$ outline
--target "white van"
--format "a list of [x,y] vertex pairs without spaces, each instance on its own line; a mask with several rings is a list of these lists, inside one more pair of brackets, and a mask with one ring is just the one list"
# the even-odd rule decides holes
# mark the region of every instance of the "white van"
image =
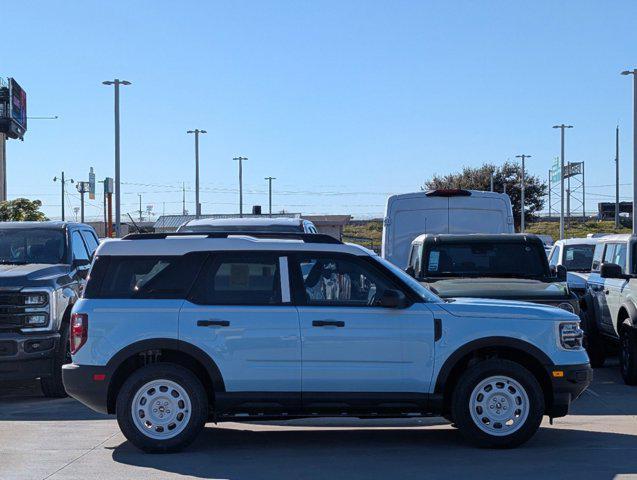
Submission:
[[388,198],[384,221],[382,241],[382,257],[402,268],[406,267],[411,243],[416,237],[424,233],[430,234],[503,233],[514,233],[514,225],[510,198],[505,194],[492,192],[456,189],[447,189],[394,195]]

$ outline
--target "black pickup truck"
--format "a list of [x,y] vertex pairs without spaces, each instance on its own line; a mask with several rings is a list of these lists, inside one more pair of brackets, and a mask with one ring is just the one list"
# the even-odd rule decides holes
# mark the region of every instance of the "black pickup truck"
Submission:
[[7,380],[22,380],[39,378],[44,396],[55,397],[65,396],[61,375],[61,365],[70,362],[69,345],[69,324],[71,308],[81,293],[90,265],[93,254],[98,245],[98,238],[93,228],[84,224],[65,222],[2,222],[0,226],[0,385]]
[[466,297],[526,301],[556,306],[575,314],[579,314],[579,303],[576,295],[570,291],[566,281],[567,271],[561,264],[552,270],[549,266],[543,244],[537,236],[529,234],[445,234],[435,235],[425,234],[416,238],[412,243],[407,272],[443,298]]

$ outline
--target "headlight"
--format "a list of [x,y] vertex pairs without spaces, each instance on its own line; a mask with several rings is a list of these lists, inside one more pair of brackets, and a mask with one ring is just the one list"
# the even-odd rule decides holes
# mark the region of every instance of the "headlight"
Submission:
[[47,304],[48,300],[48,295],[45,293],[27,293],[24,298],[24,304],[27,306],[42,306]]
[[583,348],[583,330],[581,330],[577,322],[559,323],[559,338],[561,347],[567,350],[577,350]]
[[569,312],[570,313],[576,313],[572,304],[567,302],[564,302],[559,304],[558,303],[557,307],[564,310]]
[[34,313],[25,315],[24,323],[25,327],[42,327],[48,325],[48,315],[41,313]]

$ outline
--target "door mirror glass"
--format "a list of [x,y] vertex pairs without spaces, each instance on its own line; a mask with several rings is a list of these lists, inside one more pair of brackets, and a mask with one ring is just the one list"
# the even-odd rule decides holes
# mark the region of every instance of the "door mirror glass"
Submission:
[[558,281],[566,281],[567,279],[567,270],[565,266],[561,265],[557,265],[555,269],[555,273]]
[[600,274],[602,278],[617,279],[623,279],[627,276],[622,272],[622,266],[612,263],[607,262],[602,264]]
[[405,308],[408,304],[407,300],[403,292],[398,290],[392,289],[386,289],[383,294],[379,301],[379,305],[386,308]]

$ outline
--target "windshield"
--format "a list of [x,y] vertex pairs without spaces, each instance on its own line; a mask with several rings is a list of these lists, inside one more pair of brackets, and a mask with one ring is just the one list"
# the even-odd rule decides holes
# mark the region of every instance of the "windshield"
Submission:
[[0,230],[0,264],[58,264],[63,263],[65,248],[65,236],[63,230],[58,230],[37,228],[35,229],[10,229]]
[[421,284],[401,269],[385,259],[379,257],[375,257],[379,262],[389,269],[395,274],[415,292],[419,296],[425,301],[431,303],[440,303],[444,302],[443,300]]
[[286,233],[303,233],[303,228],[299,225],[256,225],[252,226],[248,225],[234,226],[230,225],[226,226],[216,225],[184,225],[178,229],[178,232],[199,232],[204,233],[227,232],[263,232]]
[[427,246],[423,257],[422,277],[501,277],[524,278],[543,278],[549,276],[546,254],[543,249],[521,242],[477,242],[473,241],[469,244],[447,244]]
[[563,266],[569,271],[578,271],[589,272],[591,269],[595,245],[585,244],[581,244],[577,245],[566,245],[564,248],[564,252],[562,262]]

